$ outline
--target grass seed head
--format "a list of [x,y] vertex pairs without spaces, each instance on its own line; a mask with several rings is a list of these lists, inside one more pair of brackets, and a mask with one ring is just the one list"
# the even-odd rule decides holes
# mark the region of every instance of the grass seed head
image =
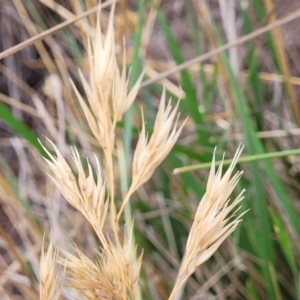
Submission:
[[51,241],[48,247],[47,251],[45,251],[44,246],[44,241],[43,241],[41,253],[40,266],[40,300],[59,300],[61,296],[61,291],[63,282],[63,278],[59,280],[57,267],[56,266],[56,260],[57,252],[55,251]]
[[87,98],[88,105],[72,82],[73,88],[83,110],[92,132],[103,149],[113,149],[115,138],[115,127],[117,122],[121,120],[123,116],[136,98],[144,73],[141,74],[129,92],[128,89],[128,79],[126,73],[125,49],[124,48],[122,66],[121,71],[117,63],[115,47],[114,30],[113,26],[114,16],[114,4],[110,14],[106,35],[104,39],[102,36],[102,30],[100,24],[100,13],[98,17],[96,35],[88,44],[88,56],[90,71],[90,84],[85,78],[81,71],[80,76]]
[[134,155],[132,167],[133,173],[133,179],[132,179],[135,190],[136,189],[150,179],[150,178],[157,167],[166,157],[176,142],[181,132],[185,122],[178,128],[177,123],[179,115],[177,113],[179,101],[172,111],[172,108],[170,100],[167,105],[165,104],[166,100],[165,90],[164,88],[161,98],[160,103],[155,122],[153,133],[149,141],[146,133],[144,121]]
[[[92,132],[103,149],[106,172],[106,180],[102,175],[100,166],[97,159],[97,177],[95,181],[91,164],[87,161],[87,176],[82,165],[78,151],[74,148],[71,153],[78,172],[78,178],[75,177],[69,165],[54,144],[50,141],[56,153],[56,157],[44,148],[50,158],[46,160],[54,175],[51,177],[63,195],[71,205],[82,213],[93,227],[101,242],[102,249],[96,264],[75,246],[76,256],[66,251],[54,253],[51,242],[47,252],[42,249],[40,276],[41,300],[58,300],[62,283],[57,284],[55,276],[55,261],[67,268],[70,285],[77,290],[87,299],[115,299],[119,300],[134,299],[134,289],[138,283],[141,266],[142,254],[137,258],[136,247],[133,242],[133,227],[128,230],[121,244],[119,221],[125,207],[134,191],[152,177],[155,170],[167,156],[178,139],[185,122],[178,126],[178,111],[179,101],[173,109],[170,100],[166,103],[166,93],[164,88],[161,98],[154,126],[153,133],[149,139],[145,128],[144,117],[142,128],[134,154],[132,165],[132,182],[117,214],[115,203],[115,181],[113,152],[115,148],[115,131],[117,122],[120,121],[136,97],[143,77],[143,73],[129,92],[128,90],[129,83],[126,73],[125,51],[121,69],[118,67],[115,48],[113,21],[114,21],[114,5],[109,18],[105,39],[102,35],[99,14],[95,37],[88,42],[87,48],[90,72],[88,81],[80,71],[80,76],[87,100],[83,98],[73,83],[73,87]],[[188,239],[184,258],[170,300],[177,291],[198,266],[207,260],[216,250],[224,240],[237,226],[241,219],[242,214],[237,216],[238,205],[243,199],[243,190],[233,202],[229,199],[243,172],[238,172],[231,178],[235,165],[242,150],[240,146],[227,173],[222,176],[222,164],[215,172],[215,157],[213,160],[206,191],[197,209]],[[108,212],[108,201],[110,201],[111,230],[113,239],[103,233],[103,228]]]
[[[189,235],[184,257],[174,290],[177,290],[198,267],[200,265],[210,258],[225,239],[234,231],[241,219],[244,213],[237,215],[238,210],[242,207],[236,208],[243,199],[244,190],[231,202],[229,198],[241,177],[243,172],[238,172],[231,178],[233,171],[242,150],[241,145],[237,151],[231,164],[226,172],[222,177],[222,162],[216,173],[215,170],[215,154],[214,154],[211,168],[208,180],[206,192],[199,204]],[[231,212],[232,216],[228,217]]]
[[56,157],[54,156],[42,145],[44,149],[47,153],[50,159],[45,159],[54,175],[50,176],[65,198],[71,205],[83,214],[93,227],[98,235],[102,236],[102,231],[108,211],[108,202],[105,197],[105,182],[102,177],[100,165],[96,157],[98,169],[97,167],[97,181],[95,182],[91,166],[87,160],[88,170],[88,176],[86,176],[80,158],[79,153],[75,147],[72,151],[72,157],[77,168],[78,175],[78,179],[76,179],[70,167],[56,146],[49,140],[55,151]]

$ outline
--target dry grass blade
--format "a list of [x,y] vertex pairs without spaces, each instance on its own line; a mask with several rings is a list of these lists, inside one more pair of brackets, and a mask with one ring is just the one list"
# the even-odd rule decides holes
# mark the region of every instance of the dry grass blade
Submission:
[[[97,6],[84,12],[75,18],[71,20],[68,20],[57,25],[36,35],[0,53],[0,59],[2,59],[27,47],[31,45],[37,41],[41,40],[46,37],[53,34],[58,31],[88,16],[93,13],[96,13],[99,9],[99,7]],[[102,8],[104,8],[112,5],[118,1],[119,0],[111,0],[113,1],[108,1],[103,4],[102,3]]]
[[300,8],[294,12],[289,14],[285,17],[281,19],[251,33],[240,38],[233,42],[228,43],[209,52],[194,58],[185,62],[166,71],[161,73],[158,77],[144,81],[141,85],[142,88],[149,85],[173,74],[185,69],[194,64],[204,61],[229,49],[233,47],[238,46],[265,33],[277,27],[282,26],[300,17]]
[[[300,126],[300,111],[295,89],[291,82],[291,72],[288,60],[288,56],[284,47],[283,38],[282,32],[281,32],[280,28],[274,28],[271,32],[272,39],[277,53],[278,61],[288,95],[292,105],[296,123],[297,123],[298,127]],[[277,18],[274,12],[274,5],[273,0],[263,0],[267,11],[270,16],[270,23],[275,23]]]

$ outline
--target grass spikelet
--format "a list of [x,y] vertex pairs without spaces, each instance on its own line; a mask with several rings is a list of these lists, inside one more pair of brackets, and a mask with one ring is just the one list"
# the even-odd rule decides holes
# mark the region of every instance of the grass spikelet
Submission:
[[[136,189],[150,178],[157,167],[165,158],[172,148],[177,140],[181,132],[185,122],[177,129],[177,121],[178,117],[177,112],[179,102],[172,111],[170,100],[167,105],[165,105],[166,99],[165,91],[164,89],[161,99],[155,122],[153,133],[148,143],[144,123],[143,126],[134,156],[133,161],[133,173],[132,178],[134,189]],[[175,118],[176,118],[175,126],[172,128],[173,123]]]
[[[186,121],[184,121],[178,129],[177,124],[179,116],[177,112],[179,103],[179,100],[173,111],[170,100],[167,105],[165,105],[166,99],[165,90],[164,88],[161,98],[155,122],[153,134],[148,142],[148,136],[146,132],[144,122],[139,138],[134,155],[132,165],[132,183],[128,193],[123,202],[118,215],[118,220],[131,195],[135,191],[143,184],[149,180],[158,166],[166,157],[178,139],[179,136]],[[174,126],[174,120],[176,121]]]
[[[129,234],[124,236],[124,241],[122,247],[116,247],[112,242],[110,244],[112,255],[106,257],[102,255],[100,258],[99,262],[103,273],[109,274],[111,275],[103,278],[108,283],[114,282],[114,288],[118,290],[120,294],[125,285],[127,298],[130,295],[129,299],[134,299],[134,289],[138,282],[142,260],[142,252],[138,258],[136,258],[136,254],[137,250],[132,241],[133,228],[131,228]],[[112,268],[111,265],[116,265],[117,267],[114,271]],[[121,282],[120,280],[122,272],[124,276]]]
[[[59,300],[61,296],[61,292],[63,283],[62,279],[57,278],[58,272],[56,262],[57,251],[55,251],[51,241],[48,247],[47,251],[45,251],[44,246],[44,240],[43,242],[41,253],[40,266],[40,300]],[[61,263],[65,266],[65,261]]]
[[94,181],[92,170],[90,163],[87,160],[88,166],[88,176],[86,176],[80,160],[79,153],[75,147],[72,151],[72,157],[78,170],[78,181],[75,177],[70,167],[54,144],[50,141],[56,153],[56,157],[54,156],[43,146],[45,150],[50,158],[50,160],[45,159],[56,178],[51,177],[56,185],[69,203],[78,210],[90,221],[97,233],[102,232],[102,228],[106,218],[108,206],[105,197],[105,184],[102,178],[100,166],[96,157],[98,167],[97,174],[97,182]]
[[89,84],[80,71],[81,80],[85,90],[89,106],[88,107],[73,83],[73,87],[77,97],[80,102],[93,133],[101,146],[105,152],[114,148],[114,134],[116,123],[121,120],[124,114],[136,98],[144,73],[142,73],[130,91],[128,93],[128,79],[126,75],[125,49],[123,53],[123,62],[121,72],[118,66],[116,60],[113,23],[114,11],[115,5],[113,5],[109,19],[107,32],[104,41],[102,39],[102,33],[100,23],[100,13],[98,17],[96,34],[94,39],[89,41],[88,46],[88,56],[90,71],[90,82]]
[[[242,171],[238,172],[231,178],[233,171],[242,150],[241,145],[237,150],[230,166],[222,177],[222,163],[215,173],[215,152],[213,158],[207,185],[206,192],[200,202],[189,235],[184,256],[178,276],[172,293],[169,299],[173,299],[176,292],[194,271],[202,264],[211,257],[224,240],[235,230],[245,212],[236,216],[238,211],[241,207],[235,208],[243,199],[244,190],[231,202],[229,198],[232,192],[236,186],[243,173]],[[228,217],[231,212],[233,214]]]

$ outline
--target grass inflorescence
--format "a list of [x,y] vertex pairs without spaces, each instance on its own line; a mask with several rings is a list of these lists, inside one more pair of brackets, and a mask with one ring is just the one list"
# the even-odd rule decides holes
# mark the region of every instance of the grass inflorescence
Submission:
[[[28,1],[4,0],[1,5],[0,93],[0,299],[11,299],[300,299],[298,267],[300,228],[298,203],[299,185],[298,139],[299,115],[296,90],[300,84],[296,36],[300,13],[297,2],[268,0],[219,2],[184,1],[174,3],[144,0],[139,2],[107,1],[98,6],[98,0],[75,1],[39,0]],[[228,157],[220,159],[224,151]]]

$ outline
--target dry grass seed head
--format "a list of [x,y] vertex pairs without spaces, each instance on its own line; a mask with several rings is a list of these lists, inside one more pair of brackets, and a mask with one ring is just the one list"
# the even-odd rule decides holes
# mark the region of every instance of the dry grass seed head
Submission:
[[[63,283],[63,276],[60,280],[56,264],[56,260],[57,252],[55,251],[51,241],[46,252],[44,249],[44,241],[43,241],[41,253],[40,266],[40,300],[59,300],[61,296],[62,285]],[[61,263],[65,266],[65,261]]]
[[100,165],[98,160],[96,156],[95,157],[97,164],[97,182],[94,180],[92,168],[88,160],[87,159],[88,171],[88,175],[86,178],[85,172],[81,163],[80,157],[78,152],[75,146],[72,152],[72,156],[77,168],[78,172],[78,184],[80,189],[82,202],[85,215],[91,224],[95,227],[97,222],[98,230],[102,230],[107,215],[108,209],[108,202],[105,198],[105,182],[102,177]]
[[69,285],[77,290],[88,299],[98,299],[98,295],[101,294],[103,298],[101,299],[111,299],[113,295],[113,292],[110,286],[104,285],[101,279],[107,274],[102,274],[98,266],[91,261],[79,248],[75,246],[75,250],[78,257],[64,250],[60,250],[59,255],[57,258],[57,262],[60,264],[67,260],[66,265]]
[[56,154],[56,157],[51,154],[43,144],[39,141],[41,145],[45,151],[48,155],[49,159],[44,158],[51,170],[54,176],[48,174],[63,195],[70,204],[75,208],[80,211],[81,209],[81,205],[80,192],[77,184],[76,179],[70,167],[54,143],[47,139],[52,146]]
[[83,167],[81,163],[79,154],[75,147],[72,151],[72,157],[78,170],[78,181],[75,177],[70,167],[54,144],[49,140],[54,149],[56,154],[56,158],[42,145],[51,160],[45,159],[54,175],[50,176],[65,198],[71,205],[82,213],[93,227],[102,242],[103,240],[102,230],[108,211],[108,202],[105,198],[105,183],[102,177],[101,170],[98,160],[96,159],[98,168],[97,169],[97,182],[95,182],[91,166],[89,162],[87,161],[89,173],[86,177]]
[[[98,263],[94,264],[80,249],[75,246],[75,250],[78,256],[77,257],[65,251],[61,251],[57,261],[60,263],[67,261],[67,269],[69,277],[70,285],[86,296],[87,295],[102,299],[112,299],[112,298],[125,300],[124,295],[124,288],[126,291],[126,295],[130,295],[131,299],[133,299],[134,289],[138,282],[140,272],[142,257],[142,253],[138,259],[136,259],[136,249],[133,245],[132,240],[132,232],[133,228],[131,228],[129,236],[124,236],[124,243],[121,248],[116,246],[110,241],[110,251],[109,255],[104,248],[98,257]],[[86,298],[90,300],[95,298]]]
[[[136,251],[133,247],[130,235],[124,242],[123,247],[115,245],[104,238],[102,230],[108,209],[107,201],[105,201],[105,184],[102,178],[99,165],[97,182],[94,181],[91,167],[88,162],[88,176],[86,176],[76,149],[71,152],[78,171],[78,181],[74,176],[71,169],[54,144],[50,142],[56,153],[56,158],[44,148],[50,158],[46,161],[54,174],[53,180],[68,202],[83,214],[95,229],[104,247],[98,268],[77,249],[78,259],[70,254],[64,253],[68,260],[68,271],[72,276],[72,281],[78,288],[86,291],[88,285],[86,281],[92,276],[95,280],[95,287],[88,293],[92,295],[101,286],[101,294],[111,298],[111,294],[118,299],[122,299],[120,295],[124,295],[124,290],[127,290],[129,294],[133,294],[133,287],[138,281],[141,262],[141,255],[137,260],[135,257]],[[121,73],[117,65],[115,53],[113,25],[114,7],[110,15],[106,37],[103,44],[99,18],[97,25],[97,33],[95,39],[88,42],[88,55],[90,66],[90,85],[80,71],[81,78],[89,104],[87,104],[72,82],[73,87],[93,133],[104,150],[108,149],[107,158],[114,146],[114,133],[116,122],[120,120],[136,97],[143,75],[141,75],[132,89],[128,94],[128,81],[126,77],[125,54],[123,52],[123,65]],[[91,274],[92,269],[95,274]],[[89,284],[93,285],[92,280]]]
[[[54,181],[68,202],[84,214],[106,246],[99,257],[97,265],[88,259],[80,250],[76,248],[78,258],[64,251],[64,255],[68,260],[67,268],[71,278],[72,286],[82,292],[88,299],[107,298],[125,299],[126,294],[133,296],[133,291],[139,277],[142,255],[136,260],[136,249],[132,243],[132,228],[130,235],[124,238],[124,245],[116,245],[103,237],[102,228],[107,215],[108,207],[105,197],[105,183],[102,178],[99,163],[97,182],[94,181],[91,167],[88,161],[88,176],[86,176],[76,149],[73,150],[73,158],[79,174],[78,181],[74,176],[69,166],[52,142],[56,154],[56,158],[46,150],[50,158],[47,162],[55,176]],[[80,71],[81,80],[88,100],[87,104],[74,85],[74,90],[81,105],[90,127],[93,133],[104,150],[114,148],[116,122],[120,120],[136,97],[143,75],[140,76],[132,90],[128,93],[128,80],[126,76],[125,55],[124,51],[122,70],[118,69],[115,51],[113,24],[114,6],[110,15],[106,37],[103,43],[100,22],[98,17],[96,38],[88,43],[88,55],[90,67],[90,85]],[[221,176],[222,165],[215,175],[214,159],[212,166],[206,192],[197,211],[188,240],[186,252],[177,282],[179,287],[196,269],[202,263],[210,257],[221,243],[235,228],[240,220],[240,216],[229,220],[225,218],[242,199],[242,193],[230,204],[228,198],[242,174],[238,173],[230,180],[233,168],[240,153],[239,149],[234,161],[224,176]],[[176,142],[181,132],[185,122],[178,128],[177,124],[179,115],[177,113],[179,103],[172,109],[170,101],[166,104],[166,96],[164,88],[161,98],[152,136],[148,141],[144,123],[134,155],[131,193],[150,178],[157,167],[166,157]]]
[[[222,178],[222,162],[216,173],[215,170],[215,152],[214,154],[206,191],[198,207],[195,217],[188,239],[184,258],[180,270],[176,284],[175,289],[178,289],[197,268],[200,265],[210,258],[224,240],[234,231],[241,219],[242,216],[245,212],[237,216],[237,212],[240,207],[233,211],[236,207],[243,199],[244,190],[232,201],[228,198],[236,186],[243,172],[238,172],[230,179],[234,168],[241,153],[242,149],[241,145],[238,149],[230,166]],[[230,217],[227,216],[232,212]]]
[[73,83],[72,84],[76,95],[81,105],[90,127],[94,135],[103,149],[113,149],[115,137],[115,128],[117,121],[121,120],[123,116],[135,99],[137,95],[144,73],[142,73],[129,93],[128,90],[128,80],[126,74],[125,48],[123,52],[123,57],[122,70],[119,69],[116,57],[113,24],[114,16],[114,5],[110,14],[107,32],[103,43],[102,38],[102,33],[100,23],[100,13],[99,13],[95,38],[88,43],[88,57],[90,69],[90,84],[88,83],[83,74],[79,71],[82,83],[84,87],[89,105],[87,105],[82,97]]
[[[108,256],[102,255],[106,253],[102,253],[100,257],[99,264],[100,264],[102,272],[110,275],[103,280],[107,280],[107,285],[109,282],[114,283],[114,289],[119,291],[120,295],[125,285],[126,290],[126,294],[130,294],[130,299],[134,299],[134,288],[138,283],[142,261],[142,252],[138,258],[136,258],[136,254],[137,250],[133,243],[132,237],[133,231],[133,225],[128,234],[125,233],[123,245],[120,247],[116,246],[110,241],[110,248],[112,255]],[[116,268],[112,268],[112,265],[116,266]]]
[[[177,114],[179,100],[173,111],[170,99],[166,107],[166,96],[164,88],[161,98],[155,122],[153,133],[148,143],[148,136],[147,136],[144,122],[139,138],[134,155],[132,167],[133,171],[133,185],[135,190],[140,186],[150,179],[150,178],[157,167],[166,157],[176,142],[181,132],[185,122],[177,129],[177,125],[179,114]],[[176,121],[174,126],[174,120]]]

